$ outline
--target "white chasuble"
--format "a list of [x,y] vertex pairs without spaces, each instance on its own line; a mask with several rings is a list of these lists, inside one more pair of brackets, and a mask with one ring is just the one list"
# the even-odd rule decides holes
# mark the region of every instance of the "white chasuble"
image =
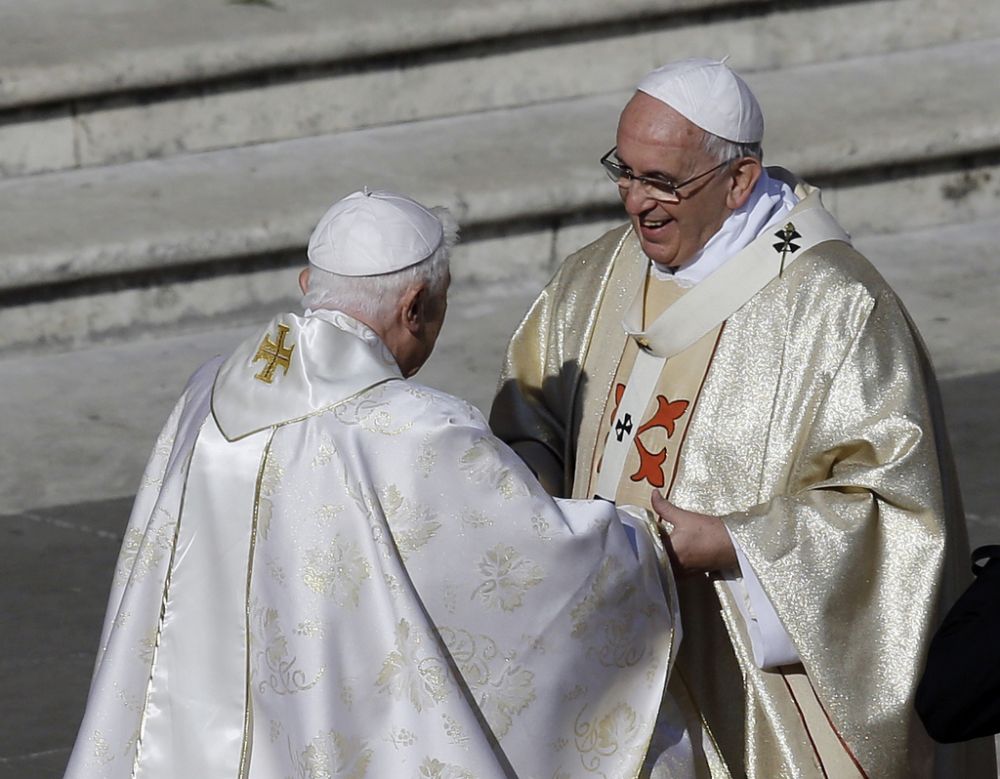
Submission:
[[[480,413],[459,399],[402,379],[392,357],[370,329],[338,311],[279,316],[221,364],[213,362],[194,375],[158,442],[130,519],[117,569],[87,708],[67,777],[249,777],[253,779],[336,777],[634,777],[642,774],[676,649],[673,584],[659,536],[644,510],[629,515],[606,502],[553,501],[518,458],[490,433]],[[668,738],[683,776],[690,762],[682,722],[659,722],[658,739]]]

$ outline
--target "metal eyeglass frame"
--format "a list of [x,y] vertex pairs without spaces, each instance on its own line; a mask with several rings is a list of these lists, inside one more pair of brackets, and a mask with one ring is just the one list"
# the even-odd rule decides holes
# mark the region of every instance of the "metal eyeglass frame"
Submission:
[[682,199],[680,189],[718,170],[726,165],[739,159],[738,157],[728,159],[705,171],[677,184],[673,184],[658,178],[636,174],[629,168],[616,161],[612,160],[611,156],[616,152],[618,146],[614,146],[600,159],[600,163],[611,180],[620,186],[623,179],[639,182],[643,187],[643,191],[651,198],[662,202],[673,203],[680,203]]

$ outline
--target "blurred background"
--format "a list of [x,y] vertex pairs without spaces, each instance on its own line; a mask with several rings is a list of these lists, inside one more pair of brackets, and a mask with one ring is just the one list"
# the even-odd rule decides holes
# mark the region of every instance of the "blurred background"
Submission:
[[1000,411],[1000,295],[1000,4],[993,0],[431,0],[69,0],[0,0],[0,530],[0,777],[60,777],[79,724],[118,546],[149,448],[188,376],[201,361],[238,343],[249,325],[297,305],[297,275],[312,226],[331,203],[361,186],[391,188],[454,209],[465,239],[455,255],[450,309],[443,335],[420,380],[463,396],[487,412],[507,336],[562,258],[623,219],[615,190],[596,163],[613,142],[618,113],[643,73],[673,58],[726,55],[752,86],[766,111],[765,163],[788,168],[823,189],[825,202],[900,294],[929,345],[942,387],[973,543],[1000,542]]

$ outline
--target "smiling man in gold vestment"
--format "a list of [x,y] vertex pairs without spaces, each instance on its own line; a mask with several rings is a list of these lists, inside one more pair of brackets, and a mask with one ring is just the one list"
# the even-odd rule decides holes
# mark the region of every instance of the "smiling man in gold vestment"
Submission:
[[[683,712],[688,730],[704,746],[697,773],[713,777],[993,777],[992,743],[934,746],[913,712],[914,691],[929,639],[943,607],[958,593],[968,543],[932,369],[918,335],[897,297],[824,208],[818,192],[783,169],[762,167],[763,112],[745,82],[720,61],[688,60],[661,67],[644,78],[621,114],[615,145],[600,161],[617,188],[630,221],[566,259],[513,335],[490,420],[494,431],[517,451],[553,494],[651,506],[666,518],[675,570],[687,577],[681,585],[682,645],[670,688]],[[656,765],[653,776],[671,776],[667,766]]]

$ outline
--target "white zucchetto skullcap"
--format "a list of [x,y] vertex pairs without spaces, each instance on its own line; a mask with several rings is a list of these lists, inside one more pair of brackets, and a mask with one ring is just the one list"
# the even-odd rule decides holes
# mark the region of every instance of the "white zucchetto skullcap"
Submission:
[[432,212],[417,202],[405,196],[385,191],[370,191],[366,189],[351,194],[334,204],[322,217],[310,237],[307,254],[310,263],[320,269],[344,276],[360,276],[379,275],[401,270],[429,258],[441,245],[444,235],[442,223]]
[[709,132],[732,142],[743,143],[758,143],[762,141],[764,129],[763,115],[759,104],[747,84],[722,61],[706,59],[687,59],[665,65],[651,72],[640,81],[636,89],[668,105],[697,126]]

